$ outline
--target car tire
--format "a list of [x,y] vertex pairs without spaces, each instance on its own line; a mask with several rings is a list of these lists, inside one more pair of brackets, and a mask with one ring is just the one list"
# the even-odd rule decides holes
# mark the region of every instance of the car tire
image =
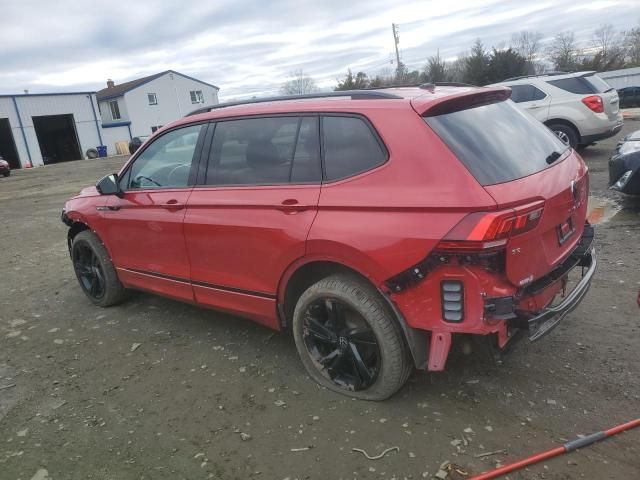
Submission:
[[122,302],[127,297],[127,291],[119,280],[114,266],[107,251],[99,237],[90,230],[84,230],[74,237],[71,249],[71,254],[74,270],[82,290],[93,304],[103,307],[108,307]]
[[577,133],[573,127],[563,124],[549,124],[548,127],[552,132],[558,136],[563,143],[567,144],[575,149],[578,145],[579,137]]
[[5,171],[7,172],[3,172],[3,176],[5,177],[9,177],[11,173],[10,171]]
[[336,274],[325,278],[312,285],[301,295],[294,310],[292,326],[296,347],[305,368],[310,376],[321,385],[333,391],[360,399],[378,401],[388,398],[403,386],[412,371],[412,366],[400,327],[379,292],[365,280],[354,275]]

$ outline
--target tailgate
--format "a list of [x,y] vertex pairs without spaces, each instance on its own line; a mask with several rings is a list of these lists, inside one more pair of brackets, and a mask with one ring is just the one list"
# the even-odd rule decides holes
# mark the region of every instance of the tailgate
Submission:
[[570,151],[567,157],[559,160],[552,167],[532,175],[509,182],[485,187],[486,191],[494,198],[501,208],[505,208],[528,201],[545,200],[544,210],[538,225],[533,230],[510,238],[507,244],[506,271],[509,281],[518,286],[523,286],[545,275],[568,256],[578,242],[582,234],[587,214],[588,184],[587,168],[577,153]]

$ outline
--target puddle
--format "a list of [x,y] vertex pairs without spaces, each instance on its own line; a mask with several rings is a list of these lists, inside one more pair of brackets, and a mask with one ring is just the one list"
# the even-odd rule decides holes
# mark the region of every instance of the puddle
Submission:
[[614,200],[607,198],[594,196],[590,196],[588,203],[588,222],[594,225],[606,223],[618,215],[626,217],[636,215],[640,213],[640,200],[632,197],[623,197],[619,200]]

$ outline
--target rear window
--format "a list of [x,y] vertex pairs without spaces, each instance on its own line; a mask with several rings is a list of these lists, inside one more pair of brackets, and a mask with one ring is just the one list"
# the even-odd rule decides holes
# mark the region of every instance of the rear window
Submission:
[[546,82],[556,87],[574,94],[592,94],[603,93],[612,89],[612,87],[605,81],[596,75],[592,75],[585,77],[576,77],[554,80],[549,80]]
[[547,160],[565,152],[568,147],[557,138],[548,128],[528,114],[521,111],[509,100],[446,114],[425,118],[426,122],[441,138],[478,181],[483,186],[507,182],[539,172],[549,167]]

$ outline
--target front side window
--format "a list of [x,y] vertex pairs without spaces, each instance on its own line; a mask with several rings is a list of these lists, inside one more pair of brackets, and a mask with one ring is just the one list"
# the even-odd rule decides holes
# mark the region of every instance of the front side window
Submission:
[[190,95],[191,101],[194,104],[200,103],[204,103],[204,98],[203,93],[200,89],[196,91],[190,91]]
[[538,88],[532,85],[509,85],[512,91],[511,100],[516,103],[520,103],[545,99],[546,94]]
[[234,120],[219,122],[216,126],[207,169],[206,185],[263,185],[320,182],[321,178],[317,117],[304,117],[285,116]]
[[339,116],[325,116],[322,121],[325,175],[325,179],[329,181],[337,180],[352,176],[374,168],[383,164],[387,158],[387,154],[376,137],[373,131],[363,119],[355,117]]
[[178,188],[188,186],[189,174],[202,125],[191,126],[171,131],[158,138],[150,144],[134,162],[128,174],[128,189]]
[[109,106],[111,114],[112,120],[120,120],[121,118],[119,107],[117,100],[115,100],[109,102]]
[[148,101],[149,105],[158,105],[157,96],[155,93],[148,93]]

